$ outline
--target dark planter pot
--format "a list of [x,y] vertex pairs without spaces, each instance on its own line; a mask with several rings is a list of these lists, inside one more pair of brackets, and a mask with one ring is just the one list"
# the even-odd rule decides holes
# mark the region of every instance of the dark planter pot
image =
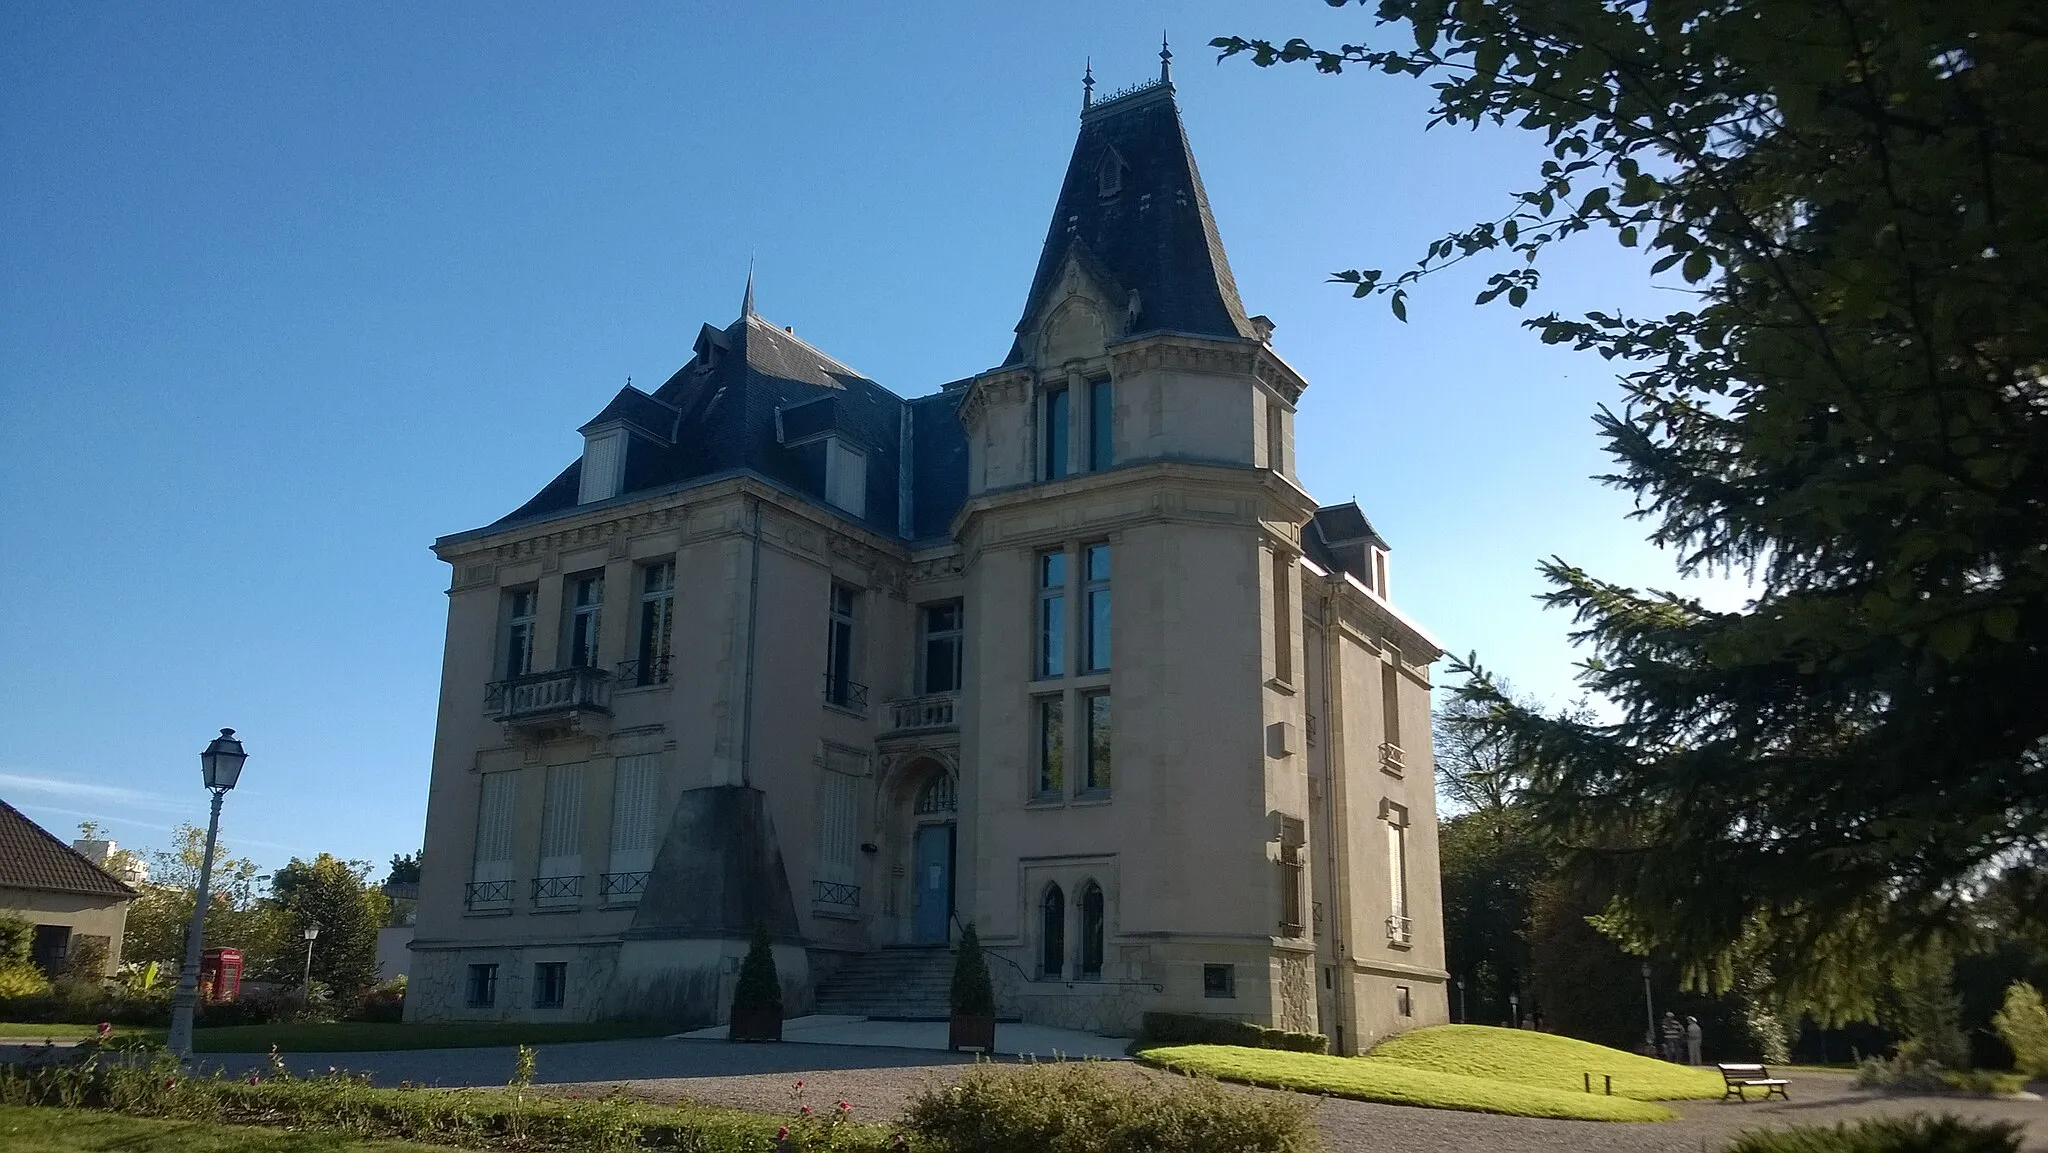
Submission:
[[736,1042],[779,1042],[782,1038],[783,1021],[781,1011],[775,1008],[755,1009],[742,1009],[736,1008],[732,1011],[729,1026],[729,1040]]
[[993,1053],[996,1022],[994,1015],[965,1015],[956,1013],[949,1018],[949,1049],[957,1051],[964,1048],[980,1050],[985,1053]]

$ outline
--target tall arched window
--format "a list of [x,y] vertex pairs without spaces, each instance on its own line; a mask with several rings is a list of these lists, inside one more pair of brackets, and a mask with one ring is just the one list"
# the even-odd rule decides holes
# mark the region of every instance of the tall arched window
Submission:
[[1104,895],[1100,886],[1090,879],[1084,886],[1081,896],[1081,939],[1080,976],[1085,979],[1099,978],[1102,972],[1104,952]]
[[1041,903],[1041,951],[1040,966],[1042,976],[1049,978],[1062,977],[1065,945],[1065,906],[1064,895],[1056,883],[1047,887]]

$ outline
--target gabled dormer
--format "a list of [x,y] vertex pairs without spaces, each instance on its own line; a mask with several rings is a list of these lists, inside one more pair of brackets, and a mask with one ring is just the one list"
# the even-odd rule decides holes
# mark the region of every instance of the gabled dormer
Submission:
[[610,499],[625,491],[629,463],[636,454],[666,448],[674,444],[680,411],[627,384],[597,416],[578,429],[584,439],[577,501],[579,505]]

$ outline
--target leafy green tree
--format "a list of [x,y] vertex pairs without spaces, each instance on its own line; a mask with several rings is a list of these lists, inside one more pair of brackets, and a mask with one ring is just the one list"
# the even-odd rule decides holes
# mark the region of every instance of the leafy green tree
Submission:
[[1544,341],[1595,352],[1623,369],[1621,405],[1597,416],[1622,487],[1684,572],[1745,571],[1755,599],[1737,612],[1606,582],[1560,558],[1544,564],[1552,603],[1576,619],[1586,691],[1617,706],[1603,724],[1521,708],[1475,664],[1461,694],[1490,710],[1499,735],[1534,772],[1527,802],[1577,875],[1598,878],[1626,929],[1692,963],[1700,980],[1731,983],[1740,957],[1763,950],[1784,998],[1830,1017],[1869,1012],[1876,990],[1859,958],[1903,952],[1961,919],[1969,892],[1992,862],[2048,853],[2048,213],[2048,45],[2037,0],[1458,0],[1376,0],[1376,42],[1326,47],[1225,37],[1223,54],[1424,78],[1434,86],[1433,125],[1511,124],[1541,136],[1551,155],[1497,217],[1439,238],[1412,269],[1338,272],[1359,296],[1383,293],[1404,317],[1409,290],[1436,270],[1470,259],[1499,261],[1479,299],[1527,305],[1550,245],[1599,230],[1682,279],[1687,299],[1667,316],[1541,315],[1526,322]]
[[418,884],[420,880],[420,854],[392,855],[385,884]]
[[2048,1013],[2039,990],[2023,982],[2015,982],[2007,989],[2003,1006],[1993,1018],[1993,1023],[2000,1036],[2014,1052],[2016,1069],[2032,1078],[2048,1078]]
[[316,924],[320,930],[312,948],[312,977],[347,998],[376,983],[376,942],[385,918],[386,899],[381,890],[369,883],[370,862],[345,861],[323,852],[310,862],[295,858],[276,873],[271,884],[275,902],[291,926],[299,948],[303,949],[302,930]]
[[[175,978],[183,962],[185,935],[192,913],[204,849],[205,829],[188,823],[173,829],[171,849],[153,854],[149,881],[141,884],[127,916],[122,954],[125,961],[143,965],[154,960]],[[216,845],[204,939],[209,947],[222,946],[244,949],[246,968],[255,972],[267,958],[272,932],[267,924],[269,916],[254,891],[259,868],[251,861],[234,855],[224,840]]]
[[1899,958],[1892,967],[1892,991],[1887,1001],[1884,1023],[1903,1037],[1898,1054],[1904,1060],[1935,1065],[1945,1069],[1962,1070],[1970,1068],[1970,1045],[1961,1023],[1962,1006],[1953,984],[1954,965],[1952,956],[1944,949],[1932,948],[1913,956]]

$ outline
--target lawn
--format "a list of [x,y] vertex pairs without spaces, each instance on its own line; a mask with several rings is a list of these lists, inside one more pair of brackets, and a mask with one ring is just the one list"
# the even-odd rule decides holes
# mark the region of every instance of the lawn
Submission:
[[1138,1059],[1174,1070],[1203,1074],[1229,1081],[1378,1102],[1529,1117],[1602,1121],[1662,1121],[1674,1116],[1667,1107],[1623,1096],[1588,1095],[1576,1087],[1570,1091],[1520,1082],[1441,1071],[1375,1056],[1346,1057],[1213,1045],[1155,1047],[1141,1051]]
[[[37,1023],[0,1022],[0,1041],[81,1040],[97,1036],[97,1024]],[[162,1028],[139,1026],[116,1025],[112,1031],[117,1038],[142,1037],[161,1040],[165,1032]]]
[[669,1035],[676,1031],[676,1026],[640,1022],[399,1024],[345,1022],[337,1023],[293,1023],[205,1028],[194,1031],[194,1050],[203,1053],[266,1053],[273,1045],[287,1054],[328,1053],[553,1044]]
[[1718,1071],[1683,1066],[1571,1038],[1533,1031],[1474,1025],[1442,1025],[1396,1035],[1371,1050],[1370,1059],[1394,1062],[1420,1070],[1461,1075],[1584,1095],[1584,1076],[1590,1072],[1595,1093],[1604,1090],[1604,1077],[1613,1077],[1613,1094],[1645,1101],[1720,1098],[1725,1088]]
[[350,1139],[335,1133],[141,1118],[91,1110],[0,1106],[0,1153],[239,1153],[451,1153],[444,1147],[386,1141]]

